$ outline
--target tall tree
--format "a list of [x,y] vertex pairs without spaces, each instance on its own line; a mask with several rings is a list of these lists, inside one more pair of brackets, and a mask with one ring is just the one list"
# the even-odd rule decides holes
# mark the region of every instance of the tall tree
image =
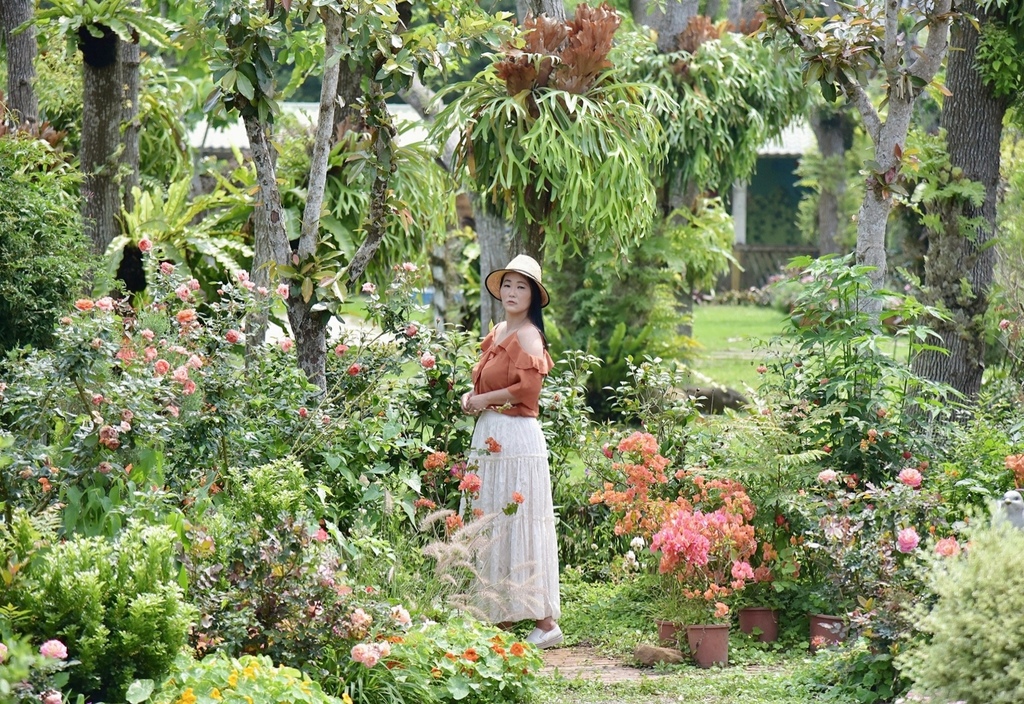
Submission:
[[[134,0],[115,0],[103,3],[80,3],[75,0],[53,0],[33,17],[36,24],[54,22],[71,47],[81,51],[83,60],[83,114],[79,160],[83,174],[82,201],[83,225],[93,244],[94,253],[102,255],[119,232],[118,218],[124,204],[120,174],[121,155],[126,151],[121,129],[125,99],[133,97],[124,91],[125,79],[134,81],[135,96],[130,109],[137,111],[138,81],[123,70],[125,60],[137,62],[138,42],[143,39],[158,46],[166,44],[166,34],[174,25],[159,17],[147,14]],[[136,161],[131,171],[138,172],[138,150],[137,145],[127,154]],[[128,133],[137,140],[138,130],[133,126]],[[133,70],[137,77],[138,66],[136,62]],[[125,46],[132,47],[126,54]]]
[[[993,280],[995,249],[990,245],[996,232],[996,213],[1000,168],[1000,147],[1004,116],[1013,96],[1005,84],[993,79],[992,59],[1004,63],[1018,77],[1009,84],[1019,88],[1021,57],[1021,31],[1018,23],[1012,30],[1018,38],[986,56],[978,53],[983,34],[1006,33],[1009,16],[1005,7],[983,7],[969,0],[961,8],[966,15],[953,24],[946,75],[948,94],[943,101],[941,123],[946,135],[951,177],[980,184],[985,192],[980,202],[970,198],[943,198],[931,205],[937,217],[930,221],[923,293],[926,301],[943,309],[950,316],[935,326],[948,353],[928,352],[918,357],[915,371],[928,378],[948,384],[959,391],[967,401],[974,401],[980,389],[984,367],[986,341],[984,319]],[[1017,15],[1024,6],[1017,2]]]
[[22,31],[15,33],[15,29],[32,19],[34,4],[33,0],[1,0],[0,5],[0,32],[7,48],[7,89],[6,104],[10,114],[12,123],[16,126],[34,123],[38,121],[38,101],[34,86],[36,74],[34,63],[38,51],[35,26],[29,24]]
[[[856,263],[872,266],[871,281],[879,289],[886,278],[886,227],[896,196],[906,194],[900,183],[900,171],[904,163],[903,154],[915,102],[926,86],[931,83],[939,69],[946,51],[953,0],[938,0],[925,6],[905,6],[898,0],[884,0],[861,6],[841,6],[838,14],[829,19],[804,17],[792,14],[782,0],[771,0],[767,5],[769,37],[788,35],[802,56],[805,81],[819,81],[826,99],[834,99],[839,91],[857,109],[874,146],[874,159],[867,164],[868,182],[858,216]],[[878,68],[885,83],[883,100],[886,110],[884,118],[872,100],[863,76]],[[917,22],[917,27],[928,30],[924,45],[918,45],[915,37],[906,37],[904,27],[910,21]]]
[[[238,111],[244,121],[257,174],[259,206],[255,230],[254,276],[267,270],[271,282],[280,278],[289,284],[288,315],[297,346],[299,364],[311,382],[326,390],[326,326],[333,310],[344,298],[339,286],[358,280],[376,252],[394,215],[389,184],[397,166],[395,131],[385,105],[386,96],[406,87],[425,64],[440,67],[494,29],[494,21],[469,2],[428,4],[432,15],[443,23],[409,31],[395,1],[356,0],[325,3],[267,3],[262,0],[224,0],[213,5],[206,16],[206,27],[213,35],[207,43],[215,47],[214,66],[219,87],[208,103],[223,102],[229,109]],[[320,18],[325,36],[322,91],[300,235],[294,245],[289,240],[278,179],[268,134],[276,109],[275,54],[283,48],[299,51],[297,43],[289,46],[293,7],[308,19]],[[347,129],[357,128],[357,157],[372,170],[368,210],[361,225],[363,241],[347,260],[323,236],[321,219],[329,155],[339,132]],[[336,124],[335,111],[338,96],[356,99],[345,104],[357,106]],[[442,56],[437,46],[455,47],[450,56]],[[313,35],[305,34],[307,48]]]
[[507,44],[495,62],[471,81],[448,87],[442,94],[458,94],[438,118],[434,133],[445,139],[453,130],[461,135],[456,159],[469,167],[472,180],[494,209],[511,217],[515,225],[514,251],[524,252],[540,260],[545,255],[556,261],[577,250],[588,237],[614,247],[642,236],[650,227],[655,205],[654,187],[646,174],[660,152],[661,128],[648,105],[669,101],[663,93],[644,84],[622,82],[607,59],[620,18],[607,5],[595,9],[581,3],[573,19],[562,23],[540,14],[524,23],[523,49]]

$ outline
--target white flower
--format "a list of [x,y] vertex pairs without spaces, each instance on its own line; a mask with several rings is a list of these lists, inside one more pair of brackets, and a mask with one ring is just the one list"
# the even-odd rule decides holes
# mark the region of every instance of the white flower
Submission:
[[642,536],[636,536],[631,540],[630,545],[634,550],[643,550],[646,546],[646,542]]

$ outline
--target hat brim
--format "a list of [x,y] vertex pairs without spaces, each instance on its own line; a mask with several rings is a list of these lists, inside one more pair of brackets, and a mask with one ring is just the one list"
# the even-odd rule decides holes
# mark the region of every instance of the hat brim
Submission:
[[543,285],[530,273],[520,269],[514,268],[506,268],[493,271],[485,278],[485,287],[493,298],[501,301],[500,290],[502,278],[506,273],[512,272],[517,273],[531,280],[538,286],[541,296],[541,308],[545,307],[549,304],[550,300],[549,294]]

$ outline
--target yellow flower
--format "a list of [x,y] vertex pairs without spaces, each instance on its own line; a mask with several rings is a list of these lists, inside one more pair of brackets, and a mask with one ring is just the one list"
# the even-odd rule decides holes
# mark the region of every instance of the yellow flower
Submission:
[[347,692],[343,692],[342,698],[343,704],[353,704],[353,701],[350,696]]
[[239,674],[237,670],[233,670],[229,676],[227,681],[230,687],[236,687],[237,685],[238,674]]
[[245,699],[246,699],[248,704],[253,704],[253,700],[251,696],[247,695],[245,695]]
[[218,688],[214,688],[211,693],[210,697],[216,700],[221,700],[222,696]]
[[186,688],[182,693],[178,700],[177,699],[177,704],[196,704],[197,698],[193,692],[192,688]]
[[254,678],[258,670],[258,665],[254,662],[248,665],[243,669],[242,673],[244,677],[250,678]]

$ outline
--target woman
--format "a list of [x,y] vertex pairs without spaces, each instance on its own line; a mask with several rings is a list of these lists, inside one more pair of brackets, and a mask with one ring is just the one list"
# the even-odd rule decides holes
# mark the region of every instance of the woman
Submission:
[[518,255],[504,268],[490,273],[484,282],[489,293],[503,304],[505,321],[495,326],[481,344],[482,358],[473,369],[473,389],[462,396],[462,408],[467,414],[478,415],[469,459],[481,479],[479,498],[473,505],[491,519],[488,547],[479,567],[479,606],[493,622],[507,626],[519,620],[534,619],[536,627],[526,640],[543,649],[559,644],[564,637],[556,621],[560,616],[557,546],[546,443],[537,418],[542,381],[553,365],[543,331],[542,309],[550,300],[541,282],[540,264],[526,255]]

